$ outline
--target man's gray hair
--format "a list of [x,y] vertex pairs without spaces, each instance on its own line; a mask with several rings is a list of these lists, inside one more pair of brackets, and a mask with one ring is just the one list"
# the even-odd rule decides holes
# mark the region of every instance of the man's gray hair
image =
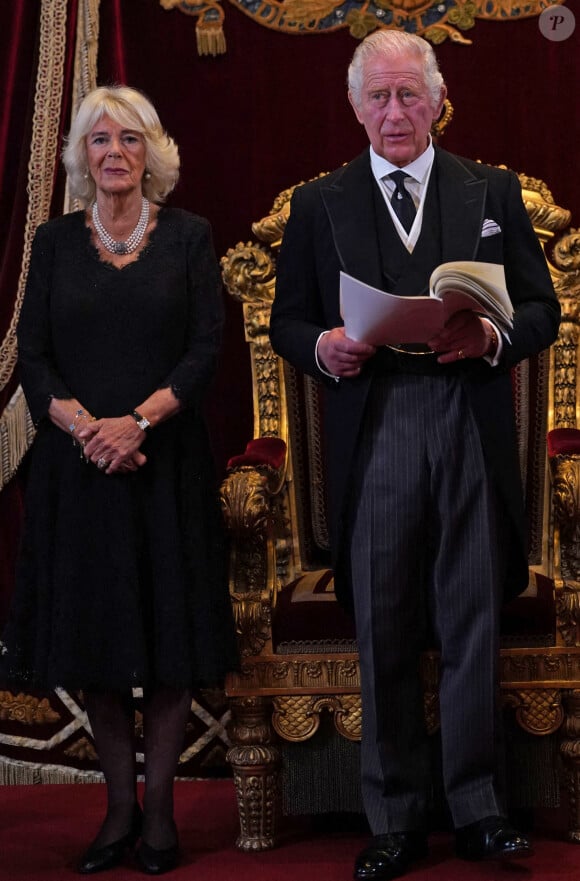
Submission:
[[386,29],[381,29],[367,36],[359,45],[355,51],[348,70],[348,86],[355,106],[359,107],[361,103],[364,71],[365,64],[371,57],[382,56],[389,59],[408,53],[413,54],[422,62],[424,77],[433,105],[437,105],[441,97],[441,91],[444,85],[444,80],[439,68],[435,54],[431,45],[421,37],[401,31]]

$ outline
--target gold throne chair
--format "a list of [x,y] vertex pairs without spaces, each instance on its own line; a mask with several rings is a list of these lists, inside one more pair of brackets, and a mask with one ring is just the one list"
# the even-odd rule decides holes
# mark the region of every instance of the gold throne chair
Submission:
[[[250,852],[274,847],[281,814],[360,810],[357,750],[361,732],[360,677],[353,623],[335,600],[329,560],[317,382],[298,374],[273,353],[269,340],[269,320],[275,285],[276,255],[289,213],[293,186],[278,195],[269,214],[251,226],[255,241],[237,244],[222,259],[223,278],[229,294],[242,304],[246,339],[252,366],[254,436],[243,453],[231,459],[221,488],[222,504],[231,538],[230,588],[242,659],[240,671],[228,677],[226,688],[232,711],[230,761],[237,791],[240,821],[239,848]],[[526,790],[524,805],[557,806],[561,795],[568,798],[568,838],[580,843],[580,444],[578,358],[580,327],[580,230],[569,230],[570,212],[558,207],[544,182],[520,174],[525,204],[542,246],[551,245],[548,263],[564,313],[558,339],[550,350],[521,365],[512,374],[518,428],[521,470],[530,522],[530,583],[527,592],[505,608],[502,624],[501,694],[511,727],[512,755],[508,763]],[[422,664],[426,725],[436,739],[438,726],[437,655],[426,651]]]

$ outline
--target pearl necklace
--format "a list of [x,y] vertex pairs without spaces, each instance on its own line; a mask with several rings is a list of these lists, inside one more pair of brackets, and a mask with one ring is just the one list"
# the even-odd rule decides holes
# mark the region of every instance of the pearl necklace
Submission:
[[148,200],[142,196],[142,206],[140,216],[136,226],[126,241],[117,241],[107,232],[100,219],[97,203],[95,200],[92,209],[92,218],[95,229],[102,244],[110,253],[117,255],[126,255],[135,251],[141,242],[147,228],[149,221],[150,205]]

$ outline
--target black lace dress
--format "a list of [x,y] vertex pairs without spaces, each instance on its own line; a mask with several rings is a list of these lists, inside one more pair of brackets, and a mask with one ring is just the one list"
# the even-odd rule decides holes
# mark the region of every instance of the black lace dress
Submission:
[[[225,672],[236,667],[235,641],[227,583],[227,558],[210,449],[200,409],[202,398],[215,369],[223,318],[219,272],[206,220],[178,209],[161,208],[150,240],[136,261],[120,270],[100,260],[81,211],[41,225],[34,240],[27,288],[18,331],[21,380],[37,431],[30,457],[23,538],[11,614],[0,644],[0,679],[45,688],[120,688],[164,684],[178,687],[219,684]],[[178,414],[150,430],[141,448],[149,461],[134,473],[107,475],[82,459],[70,436],[46,418],[51,398],[77,398],[96,418],[128,414],[158,388],[171,387],[184,406]]]

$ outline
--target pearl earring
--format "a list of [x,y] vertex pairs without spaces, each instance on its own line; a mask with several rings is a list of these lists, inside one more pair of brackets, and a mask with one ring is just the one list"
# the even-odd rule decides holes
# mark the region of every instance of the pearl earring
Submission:
[[149,171],[145,171],[144,175],[144,179],[146,180],[150,180],[152,175],[151,174]]

